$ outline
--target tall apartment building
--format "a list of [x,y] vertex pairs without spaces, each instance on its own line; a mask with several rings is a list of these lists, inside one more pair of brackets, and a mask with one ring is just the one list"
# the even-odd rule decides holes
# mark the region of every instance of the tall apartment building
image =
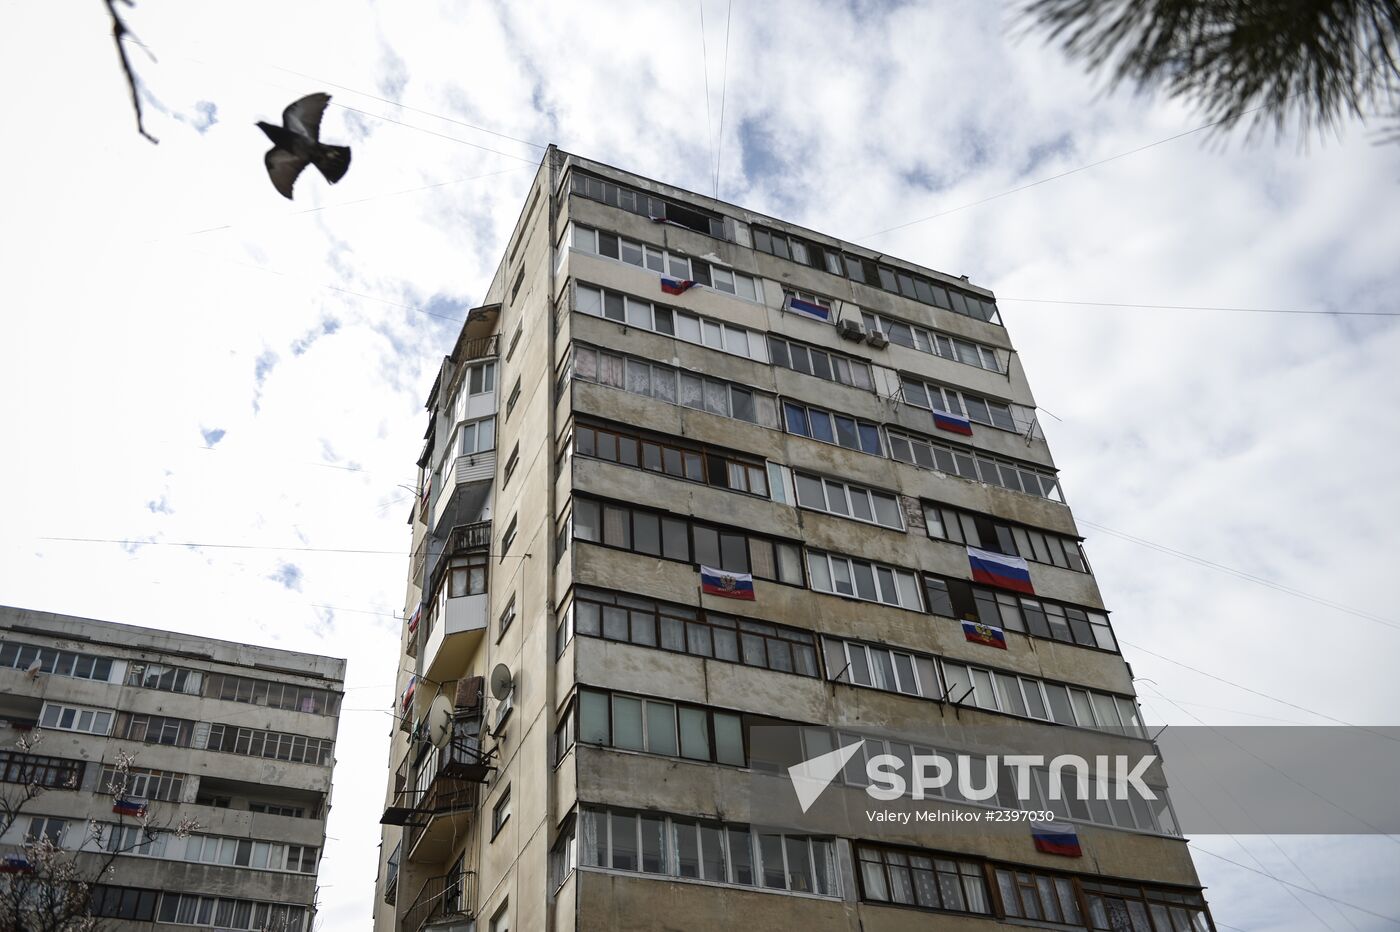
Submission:
[[[0,797],[18,808],[0,844],[8,884],[41,884],[61,874],[39,872],[25,840],[50,839],[78,869],[76,879],[94,883],[90,908],[106,930],[200,927],[261,932],[310,932],[315,911],[319,857],[324,844],[345,665],[343,660],[134,626],[0,606]],[[111,871],[98,876],[110,858]]]
[[821,930],[983,929],[1008,923],[1159,932],[1213,929],[1189,854],[1167,808],[1125,803],[1045,804],[1068,823],[1080,856],[1021,834],[817,834],[767,822],[748,791],[758,761],[753,729],[769,723],[804,724],[802,754],[833,748],[846,728],[875,726],[938,738],[955,727],[1002,725],[1039,741],[1072,734],[1147,746],[1126,667],[1035,414],[1035,403],[991,292],[967,281],[550,148],[482,306],[472,309],[430,392],[398,680],[401,719],[391,747],[375,929],[571,930],[755,928]]

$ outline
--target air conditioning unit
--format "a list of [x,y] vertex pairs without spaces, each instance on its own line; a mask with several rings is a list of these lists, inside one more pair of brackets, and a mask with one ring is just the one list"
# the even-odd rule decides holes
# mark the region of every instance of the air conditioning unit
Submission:
[[882,348],[888,345],[888,339],[884,333],[880,329],[875,329],[870,332],[867,337],[867,344],[873,348]]
[[857,342],[864,340],[866,335],[862,324],[859,320],[846,318],[838,321],[836,326],[839,335],[843,338]]

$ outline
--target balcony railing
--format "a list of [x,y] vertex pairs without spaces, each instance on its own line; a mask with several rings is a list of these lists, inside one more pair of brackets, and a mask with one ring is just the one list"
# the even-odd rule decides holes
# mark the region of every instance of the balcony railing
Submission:
[[463,363],[478,359],[498,356],[498,335],[491,336],[470,340],[463,344],[458,362]]
[[492,521],[483,521],[465,525],[460,525],[453,528],[449,535],[448,544],[448,553],[451,557],[485,549],[489,551]]
[[479,785],[485,781],[492,768],[481,747],[482,718],[478,715],[453,717],[452,735],[445,745],[431,747],[414,766],[416,754],[407,755],[395,774],[395,794],[380,824],[425,825],[433,816],[475,809]]
[[435,922],[455,920],[470,918],[474,912],[475,882],[475,871],[460,871],[451,874],[429,878],[423,885],[414,901],[406,912],[402,928],[410,932],[418,932]]

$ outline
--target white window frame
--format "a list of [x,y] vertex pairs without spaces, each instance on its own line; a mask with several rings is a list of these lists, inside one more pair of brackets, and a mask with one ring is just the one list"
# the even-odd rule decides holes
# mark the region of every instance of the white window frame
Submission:
[[[115,719],[113,711],[92,707],[53,702],[45,702],[40,714],[39,721],[41,727],[47,729],[105,736],[110,735]],[[67,712],[72,714],[71,724],[67,725],[61,724]],[[84,715],[88,716],[89,727],[81,727]],[[58,710],[50,722],[50,710]],[[93,727],[100,721],[104,722],[100,729]]]
[[[912,571],[873,561],[860,560],[819,550],[807,549],[809,575],[813,582],[812,588],[817,591],[914,611],[923,611],[923,600],[918,575]],[[854,567],[858,564],[869,566],[876,589],[877,598],[871,599],[859,595],[855,579]],[[826,577],[832,581],[832,589],[822,589],[815,586],[816,574],[811,572],[811,563],[813,559],[826,562]],[[901,573],[909,578],[917,605],[904,605],[899,592],[898,580]],[[840,592],[835,586],[836,574],[833,567],[839,563],[844,564],[846,576],[850,581],[852,593]],[[881,581],[879,570],[889,571],[894,581],[894,602],[882,597],[884,586]]]

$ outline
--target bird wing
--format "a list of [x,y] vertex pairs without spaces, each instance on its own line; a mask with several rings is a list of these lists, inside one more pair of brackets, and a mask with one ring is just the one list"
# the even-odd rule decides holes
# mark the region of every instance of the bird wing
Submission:
[[321,121],[325,110],[332,97],[327,93],[313,93],[298,100],[286,108],[283,115],[283,124],[288,129],[306,136],[313,140],[318,140]]
[[290,200],[293,196],[293,186],[300,173],[309,164],[308,160],[279,147],[274,147],[265,154],[265,164],[271,181],[277,191]]

